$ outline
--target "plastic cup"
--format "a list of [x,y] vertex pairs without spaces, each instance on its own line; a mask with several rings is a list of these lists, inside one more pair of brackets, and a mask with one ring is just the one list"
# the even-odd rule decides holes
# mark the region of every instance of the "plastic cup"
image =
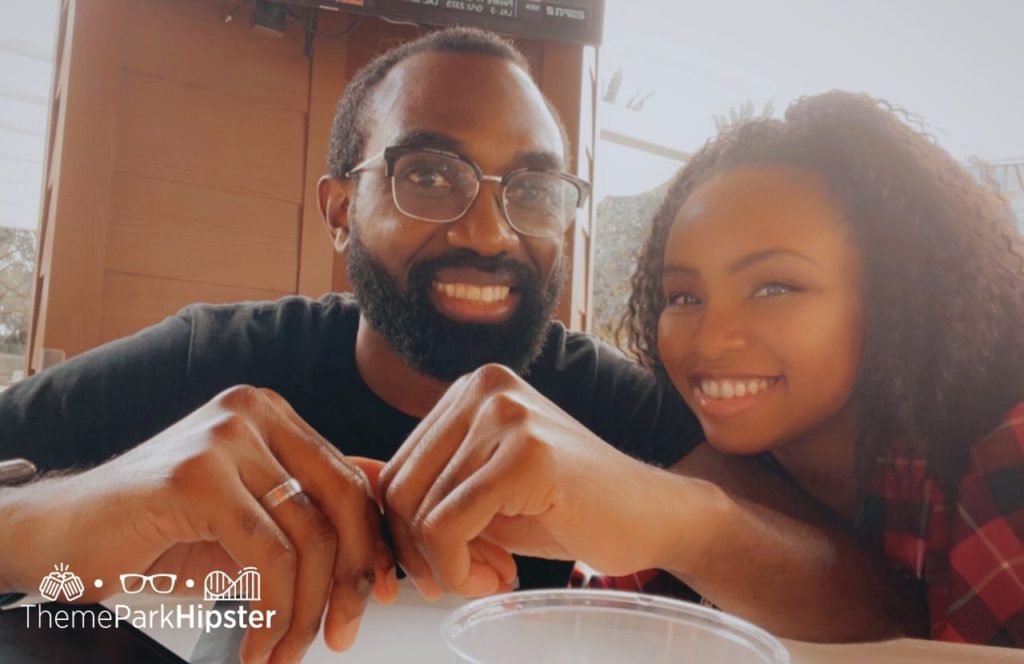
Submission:
[[767,632],[747,622],[716,610],[677,600],[628,592],[596,590],[542,590],[496,595],[469,603],[457,609],[445,619],[441,629],[444,641],[460,664],[621,664],[643,662],[670,664],[790,664],[790,657],[784,646]]

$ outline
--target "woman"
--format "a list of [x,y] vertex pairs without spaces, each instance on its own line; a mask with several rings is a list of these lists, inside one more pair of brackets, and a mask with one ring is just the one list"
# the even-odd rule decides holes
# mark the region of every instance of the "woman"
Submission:
[[933,638],[1024,647],[1024,242],[1003,200],[975,183],[966,171],[924,134],[903,123],[891,109],[866,96],[836,91],[795,102],[782,121],[762,119],[741,123],[705,146],[675,177],[640,256],[624,325],[639,360],[672,383],[701,420],[710,445],[729,453],[758,456],[852,525],[864,544],[884,553],[891,565],[916,579],[927,596]]

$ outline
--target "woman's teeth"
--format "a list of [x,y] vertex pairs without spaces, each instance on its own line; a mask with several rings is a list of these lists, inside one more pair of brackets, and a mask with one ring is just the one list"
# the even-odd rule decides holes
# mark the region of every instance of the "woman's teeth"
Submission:
[[435,290],[453,298],[482,303],[490,303],[502,301],[509,296],[510,286],[482,286],[460,283],[445,283],[437,281],[433,283]]
[[706,396],[713,399],[730,399],[736,397],[751,396],[766,390],[774,384],[778,379],[774,378],[769,379],[762,378],[758,379],[736,380],[701,380],[699,390]]

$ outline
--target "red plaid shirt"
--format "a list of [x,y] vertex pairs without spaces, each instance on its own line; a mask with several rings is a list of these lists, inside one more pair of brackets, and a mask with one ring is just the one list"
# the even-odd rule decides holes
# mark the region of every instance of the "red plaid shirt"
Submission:
[[[935,480],[928,475],[925,462],[906,447],[894,443],[866,484],[864,504],[854,526],[863,543],[884,552],[892,567],[919,581],[927,598],[933,639],[1024,648],[1024,401],[1016,406],[996,429],[970,447],[970,467],[959,482],[956,500],[950,510]],[[663,571],[648,570],[626,577],[588,576],[578,569],[571,585],[639,591],[693,599],[695,595],[689,588]]]

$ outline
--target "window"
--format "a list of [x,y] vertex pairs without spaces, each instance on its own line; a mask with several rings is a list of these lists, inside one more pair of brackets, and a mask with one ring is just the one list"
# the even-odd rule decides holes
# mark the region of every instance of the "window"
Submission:
[[31,3],[19,3],[13,14],[0,25],[0,387],[20,377],[24,369],[29,322],[31,318],[43,166],[52,73],[53,46],[59,6],[58,0],[42,0]]

